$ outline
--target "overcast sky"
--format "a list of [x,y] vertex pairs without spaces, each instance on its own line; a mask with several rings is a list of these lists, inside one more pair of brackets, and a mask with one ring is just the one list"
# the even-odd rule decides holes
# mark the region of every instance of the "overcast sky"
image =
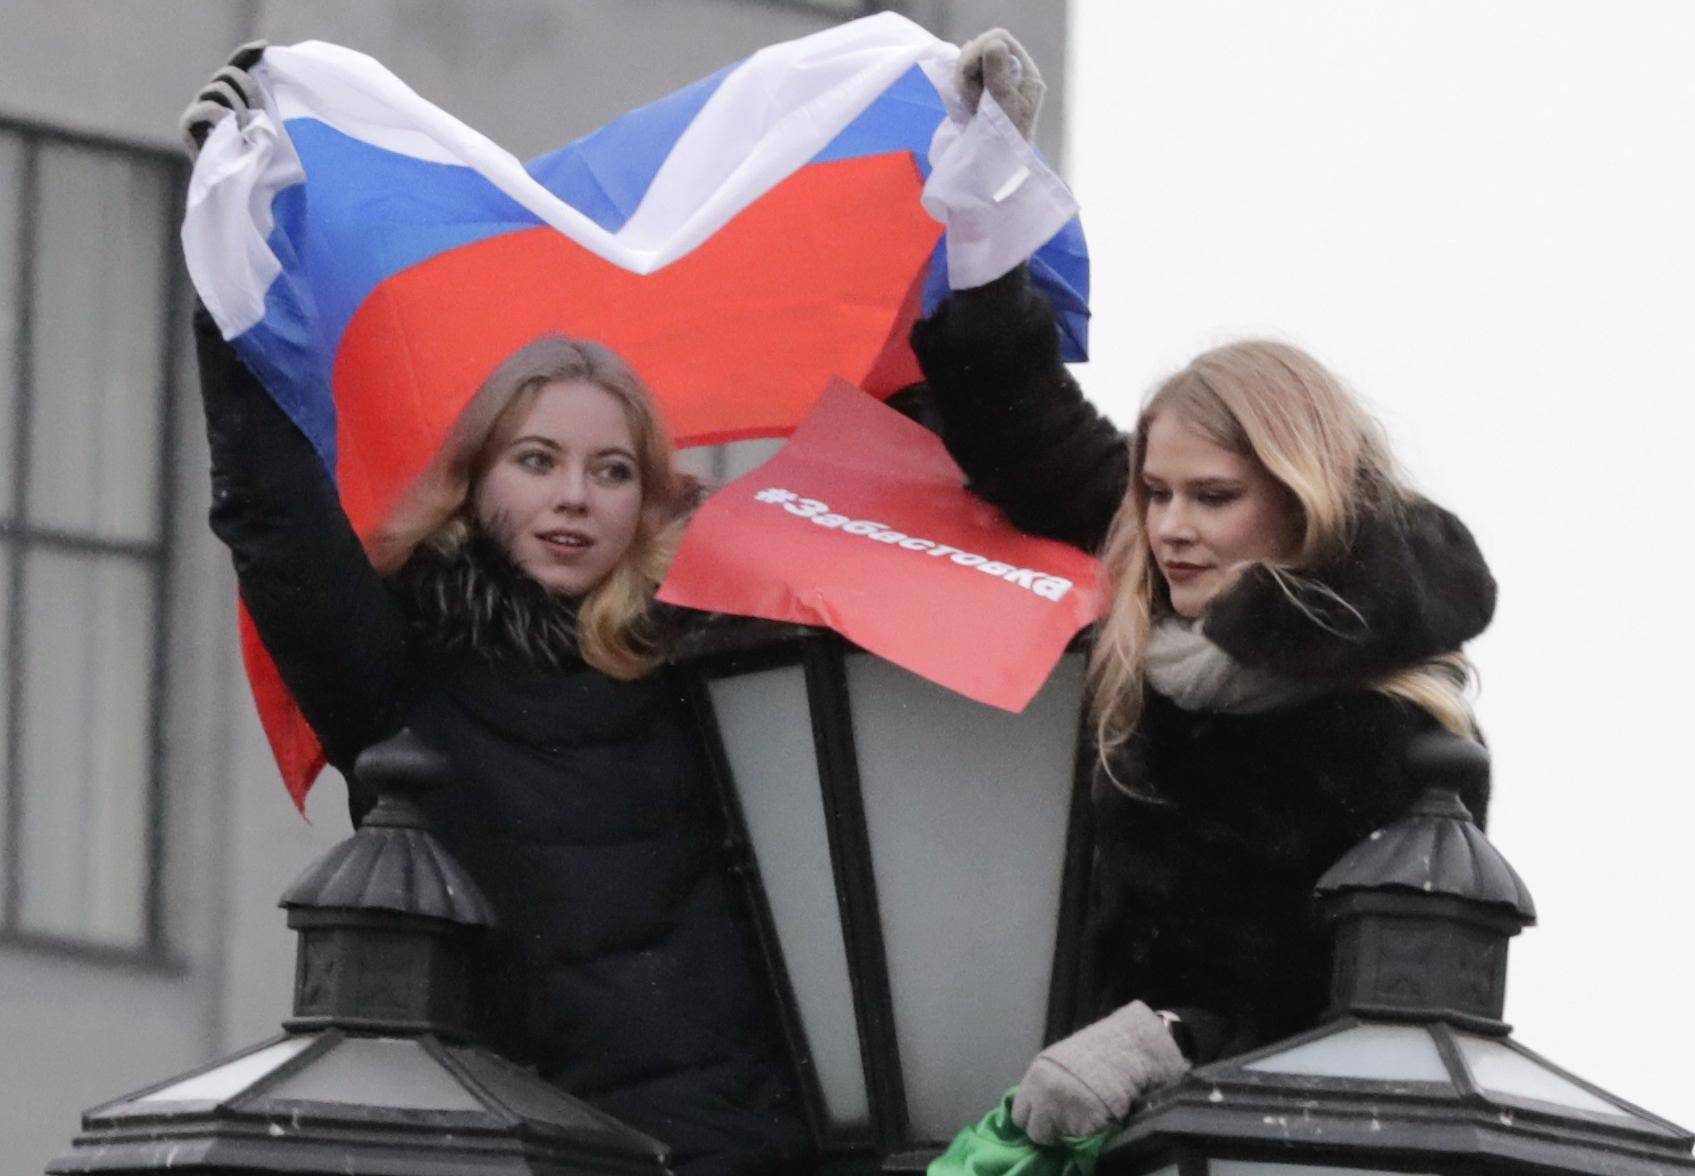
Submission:
[[1695,397],[1695,226],[1695,4],[1532,0],[1074,0],[1068,169],[1081,198],[1095,268],[1093,361],[1078,371],[1091,395],[1127,427],[1146,388],[1204,347],[1245,335],[1275,335],[1306,347],[1344,376],[1379,413],[1418,485],[1470,522],[1502,585],[1496,624],[1472,649],[1484,682],[1478,707],[1496,758],[1492,836],[1532,889],[1542,920],[1513,944],[1507,1015],[1520,1042],[1649,1110],[1695,1128],[1695,1017],[1691,1017],[1692,763],[1695,639],[1692,625]]

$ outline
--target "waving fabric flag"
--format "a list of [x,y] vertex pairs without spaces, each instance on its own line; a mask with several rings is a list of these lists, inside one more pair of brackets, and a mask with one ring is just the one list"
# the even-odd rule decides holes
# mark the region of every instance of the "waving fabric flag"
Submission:
[[[182,239],[191,276],[214,320],[321,455],[356,529],[364,535],[431,458],[463,404],[501,357],[549,330],[601,340],[627,357],[654,388],[673,434],[685,445],[790,433],[834,375],[883,397],[918,376],[905,336],[912,321],[955,285],[976,285],[1034,252],[1033,272],[1061,313],[1068,358],[1084,358],[1088,262],[1070,193],[1031,153],[990,99],[968,119],[951,87],[956,49],[895,14],[882,14],[769,48],[527,165],[411,90],[370,57],[320,42],[269,48],[253,70],[265,109],[213,128],[192,175]],[[243,640],[267,732],[298,800],[322,761],[248,625]]]

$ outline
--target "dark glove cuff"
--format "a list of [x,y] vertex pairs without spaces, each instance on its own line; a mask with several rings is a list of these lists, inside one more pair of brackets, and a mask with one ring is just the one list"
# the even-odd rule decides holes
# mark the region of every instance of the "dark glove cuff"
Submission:
[[1173,1025],[1173,1036],[1185,1058],[1193,1064],[1200,1065],[1217,1059],[1232,1051],[1232,1047],[1240,1044],[1239,1035],[1230,1019],[1207,1009],[1196,1007],[1184,1007],[1164,1010],[1180,1019],[1181,1035]]
[[1170,1033],[1185,1060],[1194,1063],[1196,1056],[1196,1044],[1193,1032],[1188,1024],[1179,1013],[1169,1010],[1158,1010],[1157,1015]]

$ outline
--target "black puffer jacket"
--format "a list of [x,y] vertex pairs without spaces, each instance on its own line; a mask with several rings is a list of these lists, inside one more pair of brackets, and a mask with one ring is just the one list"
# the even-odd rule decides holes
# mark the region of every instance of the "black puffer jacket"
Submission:
[[[1315,881],[1349,847],[1401,812],[1414,796],[1402,762],[1409,738],[1435,725],[1426,712],[1363,686],[1377,676],[1458,647],[1483,629],[1493,613],[1496,586],[1467,529],[1450,513],[1419,499],[1400,512],[1361,519],[1346,552],[1333,565],[1303,570],[1357,611],[1331,610],[1321,626],[1260,568],[1251,570],[1209,606],[1202,631],[1236,661],[1313,684],[1307,700],[1255,715],[1185,710],[1150,688],[1138,730],[1111,765],[1124,790],[1101,778],[1095,790],[1096,850],[1081,999],[1084,1020],[1135,998],[1185,1014],[1200,1061],[1248,1049],[1314,1024],[1328,999],[1329,944],[1311,913]],[[1129,455],[1124,436],[1089,405],[1061,362],[1053,313],[1019,268],[991,285],[954,294],[912,333],[944,439],[977,490],[1023,528],[1095,549],[1128,488]],[[1487,797],[1466,798],[1480,817]]]
[[[729,882],[720,815],[690,724],[679,680],[665,669],[628,683],[597,672],[575,656],[570,611],[511,565],[495,544],[474,542],[451,561],[420,554],[387,584],[371,568],[310,445],[247,371],[202,312],[197,328],[214,482],[212,527],[233,553],[244,603],[332,764],[346,773],[360,750],[404,724],[449,756],[459,787],[427,799],[433,830],[488,892],[502,919],[478,964],[476,1018],[490,1044],[671,1147],[676,1171],[692,1175],[805,1172],[810,1147],[746,911]],[[522,620],[514,631],[484,623],[493,614]],[[356,821],[370,798],[350,796]]]

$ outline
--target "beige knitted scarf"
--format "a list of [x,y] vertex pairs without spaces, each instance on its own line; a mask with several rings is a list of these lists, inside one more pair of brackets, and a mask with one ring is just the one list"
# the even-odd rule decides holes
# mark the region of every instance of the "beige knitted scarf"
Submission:
[[1145,673],[1148,684],[1183,710],[1255,714],[1302,702],[1324,691],[1322,684],[1292,679],[1242,665],[1201,633],[1201,621],[1167,617],[1156,623],[1151,634],[1145,660]]

